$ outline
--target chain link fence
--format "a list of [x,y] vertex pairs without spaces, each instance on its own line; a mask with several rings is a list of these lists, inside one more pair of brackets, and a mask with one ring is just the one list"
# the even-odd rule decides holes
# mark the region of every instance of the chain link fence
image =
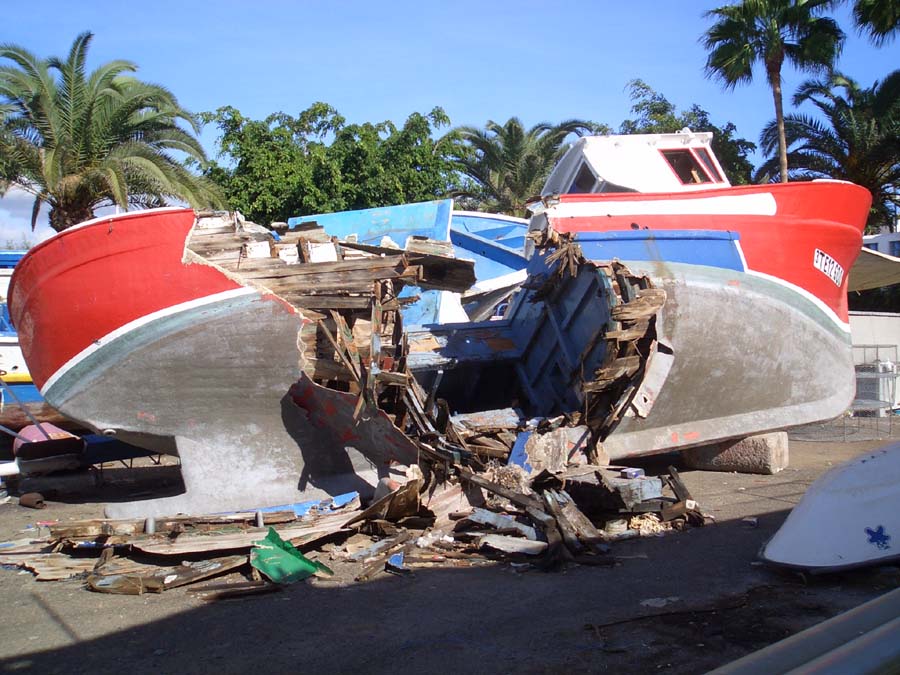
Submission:
[[900,439],[900,415],[895,413],[885,417],[871,417],[851,416],[849,412],[845,415],[827,422],[801,426],[788,430],[789,438],[793,440],[819,442],[846,442]]

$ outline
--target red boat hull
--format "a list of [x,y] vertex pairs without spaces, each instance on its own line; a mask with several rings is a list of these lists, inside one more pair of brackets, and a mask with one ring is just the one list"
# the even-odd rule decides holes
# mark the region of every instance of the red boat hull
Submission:
[[72,359],[102,339],[127,325],[166,309],[216,294],[241,288],[239,284],[209,266],[183,263],[182,252],[196,216],[192,209],[168,209],[133,213],[95,220],[65,231],[31,249],[18,265],[10,285],[9,301],[10,313],[18,332],[21,347],[36,386],[40,389]]
[[415,460],[416,449],[381,410],[361,419],[354,412],[359,397],[317,386],[305,376],[299,334],[307,319],[289,303],[240,281],[184,250],[196,218],[190,209],[163,209],[98,219],[67,230],[31,250],[21,261],[11,283],[10,310],[35,383],[51,406],[90,427],[143,447],[180,455],[187,494],[160,500],[108,506],[108,515],[120,517],[206,512],[275,505],[355,491],[368,493],[391,466]]
[[868,191],[854,184],[834,181],[731,187],[692,192],[657,194],[620,193],[563,195],[543,213],[547,221],[557,231],[570,233],[642,229],[659,230],[715,230],[737,232],[748,271],[778,279],[819,300],[840,323],[848,324],[847,289],[850,268],[858,255],[871,201]]

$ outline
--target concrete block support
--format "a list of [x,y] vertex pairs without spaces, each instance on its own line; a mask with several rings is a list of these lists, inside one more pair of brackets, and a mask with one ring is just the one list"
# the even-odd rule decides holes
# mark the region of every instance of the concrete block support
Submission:
[[686,466],[691,469],[713,471],[748,473],[769,475],[777,473],[787,467],[789,462],[788,441],[788,432],[774,432],[683,450],[682,456]]

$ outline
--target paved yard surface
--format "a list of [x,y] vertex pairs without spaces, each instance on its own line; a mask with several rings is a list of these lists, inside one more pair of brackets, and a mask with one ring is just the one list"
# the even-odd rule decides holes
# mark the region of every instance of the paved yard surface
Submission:
[[[559,672],[701,673],[900,586],[900,569],[894,566],[812,578],[770,569],[755,562],[756,555],[812,481],[830,466],[879,446],[884,442],[791,442],[791,467],[774,477],[683,471],[684,480],[705,511],[716,517],[716,525],[616,544],[613,551],[623,562],[612,568],[569,567],[560,572],[522,571],[510,565],[461,570],[419,570],[409,579],[382,575],[364,584],[301,583],[268,595],[207,604],[182,587],[160,595],[118,596],[89,593],[76,581],[38,583],[27,573],[0,570],[0,603],[5,618],[0,626],[0,672],[82,673],[117,672],[129,673],[410,672],[530,673]],[[43,512],[24,509],[13,502],[0,507],[0,540],[22,537],[20,530],[39,520],[62,520],[101,516],[102,504],[51,502]],[[759,518],[756,528],[741,521],[747,515]]]

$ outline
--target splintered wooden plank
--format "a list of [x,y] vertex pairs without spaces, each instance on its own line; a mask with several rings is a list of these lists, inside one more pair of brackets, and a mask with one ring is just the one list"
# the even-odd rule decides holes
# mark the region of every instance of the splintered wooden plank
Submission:
[[223,267],[231,263],[235,263],[243,258],[243,248],[236,248],[234,249],[219,251],[220,252],[197,254],[207,261]]
[[423,237],[412,236],[407,239],[405,249],[411,253],[417,253],[433,255],[445,257],[454,257],[454,248],[452,242],[431,239]]
[[371,288],[371,280],[366,279],[360,280],[320,280],[316,278],[300,277],[289,277],[285,278],[252,278],[251,281],[265,287],[275,293],[279,294],[295,292],[305,295],[367,295]]
[[635,323],[632,327],[606,332],[604,336],[607,339],[614,339],[620,342],[626,342],[635,340],[644,336],[648,332],[649,322],[645,320]]
[[[469,289],[475,282],[474,261],[458,259],[451,256],[438,255],[430,253],[410,252],[406,252],[410,265],[418,265],[422,267],[422,274],[415,284],[423,288],[461,292]],[[360,250],[383,255],[395,255],[404,253],[403,250],[352,243],[342,242],[342,247]]]
[[290,275],[265,273],[264,275],[250,274],[243,274],[244,278],[257,280],[268,288],[275,290],[304,290],[308,288],[317,292],[364,293],[371,295],[374,281],[401,277],[405,271],[400,267],[392,269],[362,270],[316,274]]
[[335,332],[331,331],[324,321],[319,321],[319,327],[334,349],[334,353],[338,356],[345,367],[347,371],[355,382],[359,382],[360,378],[360,373],[355,362],[354,363],[351,357],[342,344],[340,329],[340,325],[335,322]]
[[287,292],[279,294],[283,299],[298,308],[330,309],[368,310],[371,302],[371,297],[367,296],[314,295],[310,295],[297,292]]
[[247,259],[224,266],[228,270],[242,273],[246,275],[253,273],[258,277],[321,277],[339,279],[339,275],[367,274],[372,278],[379,278],[383,274],[388,277],[397,276],[405,270],[407,263],[400,255],[390,257],[347,260],[332,262],[287,264],[279,258]]
[[286,231],[288,232],[279,233],[280,243],[291,243],[295,244],[304,241],[309,241],[317,243],[325,243],[331,241],[332,237],[322,227],[315,227],[307,229]]
[[409,254],[410,263],[422,266],[422,277],[418,284],[422,288],[463,292],[469,289],[476,281],[473,261],[433,255]]
[[121,570],[115,559],[103,565],[99,565],[96,571],[87,577],[87,584],[90,589],[99,592],[115,594],[138,595],[149,592],[160,593],[166,590],[186,585],[237,569],[248,563],[248,556],[245,554],[215,559],[187,562],[174,566],[141,565],[127,561]]
[[222,249],[230,249],[240,247],[249,242],[255,241],[253,239],[236,235],[210,235],[212,236],[192,237],[191,238],[187,247],[197,253],[210,252]]
[[251,235],[244,233],[235,231],[233,227],[231,228],[218,228],[206,230],[195,230],[191,233],[189,241],[192,243],[200,243],[209,244],[227,241],[246,241],[252,239]]
[[642,360],[640,356],[629,356],[618,358],[609,365],[596,371],[594,380],[582,383],[582,389],[585,393],[602,390],[610,383],[623,377],[630,377],[636,373],[641,366]]
[[[255,542],[264,539],[267,533],[267,528],[253,528],[245,531],[218,534],[210,532],[197,534],[185,533],[174,539],[167,536],[148,536],[134,539],[129,542],[134,549],[150,554],[167,555],[181,555],[214,551],[246,549],[252,547]],[[348,517],[348,508],[335,513],[321,516],[313,520],[274,528],[281,538],[294,544],[305,543],[341,531]],[[351,504],[358,508],[358,499]]]
[[507,553],[513,554],[540,555],[549,547],[547,542],[524,539],[517,537],[495,534],[486,534],[478,539],[478,544],[479,548],[486,546]]
[[217,246],[213,247],[195,246],[190,246],[189,249],[194,253],[206,259],[226,259],[230,258],[235,260],[242,255],[243,247],[239,243],[227,246]]
[[229,234],[235,234],[235,229],[234,225],[225,225],[217,227],[206,227],[200,222],[193,230],[191,234],[191,238],[198,237],[202,237]]
[[320,381],[336,380],[344,382],[356,382],[357,380],[346,366],[342,363],[332,359],[318,358],[309,359],[304,371],[315,380]]
[[[94,519],[90,520],[70,521],[49,526],[51,538],[72,540],[95,538],[99,536],[143,534],[146,520],[142,519]],[[225,525],[255,524],[257,517],[256,512],[242,512],[238,513],[206,516],[183,516],[157,519],[154,524],[156,532],[160,533],[177,531],[211,529]],[[296,515],[292,510],[275,512],[263,513],[263,524],[268,525],[279,524],[298,520]]]
[[617,305],[611,309],[611,317],[617,321],[639,321],[655,315],[664,305],[666,300],[666,293],[664,289],[643,289],[638,292],[638,297],[632,301]]
[[74,558],[62,553],[45,553],[23,556],[0,556],[0,564],[16,566],[30,571],[34,573],[38,581],[58,581],[81,575],[92,570],[97,562],[95,558]]

